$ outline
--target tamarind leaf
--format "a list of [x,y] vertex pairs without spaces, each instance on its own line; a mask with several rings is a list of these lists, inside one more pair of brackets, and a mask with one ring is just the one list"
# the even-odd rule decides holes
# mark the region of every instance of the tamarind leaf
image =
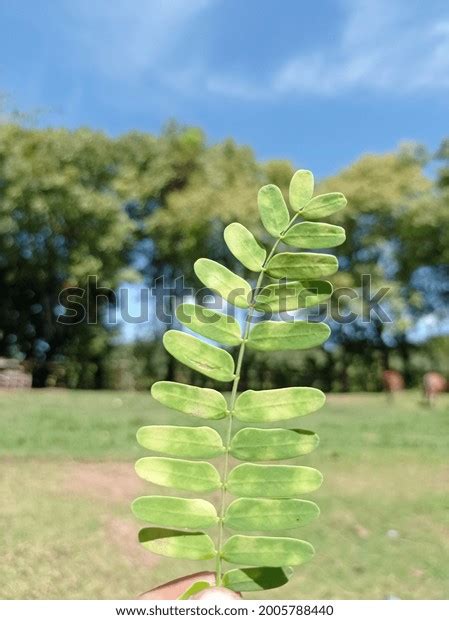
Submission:
[[222,555],[225,560],[232,563],[239,564],[259,565],[279,567],[286,565],[300,565],[310,560],[313,556],[315,552],[313,546],[307,542],[293,538],[281,537],[248,536],[244,535],[232,535],[225,543],[222,551]]
[[292,209],[297,212],[303,209],[309,202],[312,198],[314,189],[314,178],[312,172],[307,170],[298,170],[292,177],[289,188],[289,201]]
[[256,391],[248,390],[239,395],[236,401],[234,413],[235,417],[244,422],[261,423],[267,423],[290,419],[295,417],[307,415],[321,408],[325,402],[325,394],[318,389],[310,387],[289,387],[277,389]]
[[303,466],[287,465],[272,465],[244,463],[235,467],[230,473],[225,488],[232,494],[240,497],[255,497],[284,498],[295,497],[300,494],[314,491],[321,486],[323,478],[322,473],[313,468]]
[[277,186],[270,184],[262,187],[258,193],[258,206],[261,219],[265,228],[272,236],[277,237],[285,230],[289,223],[289,212],[281,191]]
[[154,553],[168,557],[179,559],[206,560],[215,557],[216,551],[212,539],[207,535],[201,532],[191,532],[168,529],[150,527],[141,529],[139,533],[139,540],[144,547]]
[[176,459],[165,457],[143,457],[137,461],[135,465],[136,473],[142,478],[148,481],[159,485],[188,491],[205,492],[214,490],[221,487],[221,482],[219,474],[215,467],[210,463],[203,461],[192,461],[181,459]]
[[163,337],[163,343],[166,350],[179,361],[189,367],[207,376],[216,380],[225,382],[233,380],[234,376],[234,361],[232,357],[228,352],[213,345],[207,343],[195,337],[177,330],[168,330]]
[[337,247],[345,242],[346,236],[344,228],[335,225],[324,223],[306,222],[302,222],[291,227],[283,238],[284,243],[298,248],[311,249],[316,249]]
[[329,216],[345,207],[347,203],[345,196],[341,193],[336,192],[330,193],[319,195],[312,199],[304,208],[301,213],[305,220],[317,220]]
[[309,323],[305,321],[284,322],[278,321],[262,321],[254,326],[250,332],[247,344],[249,348],[261,351],[274,351],[295,349],[308,349],[322,344],[327,340],[331,332],[330,328],[324,323]]
[[209,502],[202,499],[192,499],[161,496],[143,496],[136,499],[132,504],[132,512],[138,518],[164,527],[187,528],[207,528],[214,525],[219,521],[215,507]]
[[[224,240],[230,252],[246,269],[259,274],[254,294],[251,284],[216,261],[202,257],[194,263],[194,271],[205,288],[239,308],[248,309],[244,337],[239,322],[233,317],[193,303],[182,303],[175,314],[186,331],[170,330],[163,335],[163,345],[175,359],[211,379],[224,382],[234,381],[231,400],[232,412],[243,428],[233,433],[231,423],[219,433],[208,426],[143,426],[137,433],[138,442],[145,448],[161,455],[140,458],[135,465],[137,475],[153,484],[187,491],[191,496],[220,490],[220,513],[212,501],[159,495],[137,497],[132,506],[133,515],[152,526],[140,530],[139,540],[149,551],[177,559],[217,559],[217,579],[222,573],[222,561],[243,565],[225,572],[219,584],[237,592],[266,590],[284,585],[292,574],[291,566],[303,564],[315,554],[312,545],[305,541],[282,536],[257,536],[248,534],[273,532],[279,534],[309,523],[319,515],[318,505],[297,496],[319,489],[323,475],[312,467],[275,463],[285,459],[293,459],[312,452],[320,442],[317,434],[309,430],[282,428],[253,428],[310,414],[324,404],[326,396],[319,390],[308,386],[244,392],[236,397],[245,348],[261,351],[306,349],[320,345],[327,340],[331,330],[326,324],[303,321],[284,322],[268,320],[251,324],[253,311],[280,313],[308,308],[327,301],[332,293],[332,284],[324,279],[338,271],[338,259],[331,253],[317,253],[321,249],[337,247],[345,241],[344,228],[319,221],[347,205],[343,194],[333,193],[313,197],[314,179],[310,171],[298,170],[291,180],[289,191],[290,207],[305,220],[295,225],[297,214],[290,219],[289,210],[279,187],[267,184],[258,192],[258,206],[263,226],[276,240],[267,259],[267,251],[246,227],[238,223],[229,224],[224,231]],[[231,415],[225,398],[218,391],[170,381],[159,381],[152,386],[152,397],[167,407],[206,420],[219,420]],[[220,471],[207,460],[223,454],[242,461],[221,480]],[[212,585],[200,577],[179,597],[184,601]],[[219,527],[218,545],[202,530]],[[301,251],[276,253],[280,241]],[[225,348],[239,345],[237,372],[234,359]],[[224,528],[241,531],[224,541]],[[271,278],[271,284],[259,289],[265,275]],[[218,347],[204,340],[214,340]],[[229,503],[227,493],[235,498]]]
[[215,390],[208,388],[204,388],[168,381],[160,381],[153,384],[151,390],[151,394],[153,398],[162,404],[172,409],[197,417],[207,419],[219,419],[224,418],[227,414],[227,404],[223,395]]
[[178,457],[196,458],[210,458],[222,454],[225,450],[221,437],[218,432],[209,427],[191,427],[161,425],[143,426],[137,431],[137,442],[146,449]]
[[266,461],[279,460],[293,458],[307,454],[313,451],[319,445],[319,438],[317,434],[311,431],[296,429],[267,429],[245,428],[238,431],[232,439],[230,446],[230,452],[235,458],[245,461]]
[[206,258],[200,258],[194,264],[194,271],[200,281],[208,288],[217,293],[231,304],[241,308],[248,308],[251,295],[251,286],[245,280],[217,262]]
[[285,252],[274,255],[269,261],[267,265],[267,274],[275,278],[285,278],[295,280],[319,278],[329,276],[335,273],[338,269],[338,261],[336,257],[332,255],[308,252],[306,253],[299,252],[297,253]]
[[252,233],[244,226],[236,222],[228,225],[224,231],[224,239],[229,250],[242,264],[250,270],[256,272],[260,272],[266,257],[266,251],[257,241]]
[[211,587],[210,583],[206,581],[197,581],[190,586],[182,595],[178,597],[178,600],[186,600],[190,599],[193,595],[197,594],[202,591]]
[[300,499],[280,499],[240,498],[233,501],[227,508],[224,520],[224,524],[231,529],[243,531],[268,531],[293,529],[307,524],[319,516],[320,512],[318,506],[313,502]]
[[293,574],[293,570],[289,567],[251,567],[247,568],[232,569],[224,573],[222,582],[225,587],[236,592],[245,592],[267,590],[283,586],[287,583]]
[[216,341],[222,344],[234,346],[240,344],[242,339],[240,326],[237,320],[230,315],[223,314],[207,308],[194,304],[185,303],[178,306],[176,310],[176,316],[180,322],[191,330],[205,337]]
[[331,283],[325,280],[305,280],[282,283],[272,284],[265,287],[256,297],[255,301],[256,309],[266,312],[282,312],[306,308],[325,302],[332,294],[333,288]]

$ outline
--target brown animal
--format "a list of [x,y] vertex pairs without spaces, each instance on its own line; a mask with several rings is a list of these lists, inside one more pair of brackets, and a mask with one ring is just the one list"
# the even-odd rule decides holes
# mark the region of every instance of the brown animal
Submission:
[[423,386],[424,396],[426,401],[429,406],[433,406],[437,394],[447,391],[447,382],[445,378],[439,373],[435,372],[427,372],[423,378]]
[[383,387],[386,393],[391,396],[396,392],[400,391],[404,389],[404,380],[402,375],[400,372],[393,370],[385,370],[382,374]]

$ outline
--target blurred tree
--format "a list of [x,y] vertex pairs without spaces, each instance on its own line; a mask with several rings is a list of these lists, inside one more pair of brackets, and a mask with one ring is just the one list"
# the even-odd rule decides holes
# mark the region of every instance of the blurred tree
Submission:
[[400,221],[399,240],[400,254],[401,258],[397,278],[406,285],[410,301],[409,308],[414,322],[424,315],[433,323],[433,335],[446,331],[449,323],[449,140],[444,140],[433,159],[438,163],[436,168],[435,181],[431,188],[410,204],[410,208],[402,214]]
[[433,187],[421,195],[420,199],[412,203],[407,214],[403,214],[401,221],[401,241],[404,254],[401,266],[401,274],[404,279],[409,278],[411,273],[420,267],[449,265],[449,139],[443,141],[434,158],[440,164],[436,171],[436,178]]
[[[114,139],[86,129],[76,131],[27,129],[11,124],[0,125],[0,289],[3,295],[0,310],[0,355],[23,357],[33,365],[35,385],[62,385],[92,387],[119,385],[148,386],[148,377],[186,379],[161,350],[157,340],[128,345],[116,343],[113,322],[105,319],[117,285],[139,275],[147,285],[165,286],[175,291],[168,311],[172,313],[180,291],[175,290],[176,277],[183,275],[188,285],[199,286],[190,266],[197,257],[209,255],[248,277],[226,248],[222,235],[224,227],[234,219],[250,224],[256,219],[258,187],[267,182],[276,183],[286,196],[293,168],[288,161],[257,162],[252,150],[229,140],[210,146],[201,130],[170,123],[158,137],[134,131]],[[349,287],[369,298],[370,292],[360,287],[362,274],[371,274],[371,292],[383,284],[393,289],[384,306],[395,322],[387,325],[374,315],[371,321],[338,322],[333,342],[324,352],[285,358],[275,356],[271,365],[256,355],[248,372],[259,377],[260,388],[283,384],[292,373],[297,383],[314,384],[313,376],[321,376],[323,389],[374,389],[379,386],[380,369],[401,358],[401,366],[415,382],[422,361],[408,341],[409,328],[426,312],[433,312],[443,320],[449,305],[449,220],[449,141],[444,141],[436,157],[439,164],[434,185],[422,172],[429,158],[421,146],[406,144],[396,153],[366,156],[318,185],[318,192],[341,190],[348,198],[348,207],[337,216],[347,230],[347,242],[336,249],[342,269],[333,282],[338,290],[331,309],[335,318],[338,304],[347,311],[355,309],[343,296]],[[98,300],[98,319],[95,324],[93,307],[86,321],[73,326],[56,322],[60,290],[70,286],[86,287],[92,298],[98,286],[108,288]],[[155,323],[152,336],[168,326]],[[87,275],[97,275],[98,281],[87,284]],[[253,230],[264,241],[263,229]]]
[[186,267],[205,254],[218,258],[222,256],[225,250],[222,234],[224,226],[235,218],[237,212],[245,220],[249,220],[256,209],[255,197],[261,176],[252,151],[245,147],[239,147],[229,140],[202,152],[195,169],[183,187],[167,193],[165,202],[150,215],[146,223],[148,232],[154,240],[157,257],[166,264],[171,264],[174,275],[184,275],[188,282],[197,282],[192,270],[186,273]]
[[[114,288],[124,276],[128,263],[127,253],[132,243],[133,224],[121,207],[120,199],[110,188],[117,164],[111,142],[105,135],[85,129],[72,132],[64,130],[32,130],[13,125],[1,125],[0,130],[0,288],[2,292],[2,303],[0,307],[0,355],[22,356],[34,362],[34,385],[46,385],[49,369],[48,362],[68,357],[77,360],[85,372],[84,363],[90,364],[90,376],[78,381],[79,385],[100,386],[102,362],[109,340],[102,315],[108,303],[104,296],[99,302],[96,324],[63,325],[56,322],[60,291],[68,287],[80,287],[87,292],[87,279],[91,274],[98,277],[98,286]],[[94,323],[95,318],[92,314],[89,318]]]
[[[401,242],[405,223],[414,226],[413,214],[417,203],[431,192],[431,183],[422,172],[426,161],[425,154],[421,148],[408,144],[396,153],[381,155],[366,155],[337,175],[325,180],[319,187],[320,192],[340,190],[348,198],[348,207],[336,215],[335,221],[346,228],[347,240],[337,250],[342,272],[334,279],[337,292],[333,299],[334,308],[339,304],[341,295],[347,295],[348,288],[357,290],[366,309],[370,296],[384,286],[393,292],[383,300],[383,307],[395,322],[387,324],[373,312],[368,321],[359,319],[339,326],[334,332],[334,340],[347,351],[349,357],[355,345],[373,347],[382,353],[383,369],[389,368],[389,354],[392,347],[400,347],[403,353],[404,370],[407,375],[409,351],[406,334],[411,325],[408,309],[409,296],[407,288],[408,280],[397,281],[399,274],[404,271],[405,256]],[[361,287],[364,274],[369,274],[371,282],[370,290]],[[343,364],[341,368],[342,375],[346,374],[347,365]],[[347,385],[348,379],[343,376],[341,382]]]

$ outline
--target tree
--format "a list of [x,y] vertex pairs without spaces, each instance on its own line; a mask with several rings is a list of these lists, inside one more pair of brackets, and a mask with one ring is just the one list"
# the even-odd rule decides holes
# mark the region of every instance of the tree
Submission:
[[111,187],[117,164],[110,139],[103,134],[84,129],[73,132],[65,130],[32,130],[13,125],[2,125],[0,130],[0,285],[2,292],[0,354],[23,357],[34,362],[34,385],[45,385],[50,371],[49,363],[63,360],[67,354],[81,365],[80,375],[86,374],[85,362],[90,365],[89,379],[85,375],[85,383],[91,386],[100,384],[102,359],[108,343],[107,328],[101,315],[107,305],[106,299],[100,300],[97,324],[62,325],[56,321],[61,290],[68,287],[80,287],[87,292],[87,277],[94,274],[98,279],[98,286],[114,288],[122,278],[128,263],[127,254],[132,245],[133,224],[122,208],[120,199]]
[[[342,288],[345,295],[347,288],[356,289],[363,295],[361,288],[362,275],[367,274],[371,277],[372,291],[385,286],[395,291],[385,302],[385,307],[395,320],[389,327],[387,339],[384,322],[373,314],[369,323],[358,321],[339,327],[334,339],[347,353],[347,362],[352,354],[366,347],[382,352],[384,369],[389,367],[389,352],[392,346],[401,346],[403,353],[404,366],[407,366],[408,351],[406,333],[410,323],[404,320],[407,316],[406,309],[410,300],[408,287],[409,280],[400,279],[400,274],[410,270],[410,258],[403,253],[404,226],[417,227],[416,206],[431,192],[431,182],[423,173],[424,160],[421,149],[413,149],[408,146],[396,152],[383,155],[366,155],[338,174],[324,181],[320,186],[320,192],[331,191],[338,186],[348,199],[348,208],[335,218],[347,231],[347,240],[337,251],[342,269],[341,275],[335,279],[335,285]],[[348,363],[342,364],[342,374],[346,373]],[[337,294],[334,303],[339,303]]]

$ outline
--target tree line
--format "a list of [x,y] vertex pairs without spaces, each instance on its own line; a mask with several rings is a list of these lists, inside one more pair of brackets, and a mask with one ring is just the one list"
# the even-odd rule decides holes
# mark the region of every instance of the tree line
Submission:
[[[188,286],[200,286],[190,268],[197,258],[208,255],[247,277],[224,245],[222,232],[235,218],[247,225],[255,221],[257,189],[265,183],[276,183],[285,194],[294,169],[290,161],[276,160],[260,163],[251,149],[229,140],[210,145],[201,129],[169,124],[159,136],[135,131],[115,138],[94,130],[36,129],[13,124],[0,125],[0,356],[19,358],[32,371],[34,386],[65,386],[73,388],[120,388],[147,389],[154,379],[196,380],[166,357],[159,342],[164,326],[155,320],[138,342],[124,343],[120,336],[120,328],[107,320],[108,309],[115,291],[126,281],[155,287],[163,275],[165,287],[173,289],[171,313],[178,300],[175,284],[181,275]],[[347,242],[336,250],[342,271],[332,280],[336,291],[330,310],[334,336],[325,350],[271,356],[269,362],[261,355],[254,355],[241,382],[260,388],[295,384],[313,385],[329,390],[380,389],[381,370],[394,367],[404,373],[407,385],[416,385],[422,372],[432,369],[444,372],[447,347],[444,330],[449,308],[448,266],[449,262],[449,139],[432,155],[417,145],[404,145],[395,152],[379,155],[365,155],[336,175],[319,182],[319,192],[341,190],[348,199],[348,207],[334,219],[347,230]],[[101,288],[95,305],[99,315],[73,324],[56,320],[61,313],[61,291],[81,288],[95,296]],[[381,305],[392,321],[387,323],[374,311],[366,321],[361,306],[368,307],[376,290],[388,290]],[[433,323],[424,329],[419,347],[409,336],[427,315]],[[356,319],[344,321],[350,311]],[[369,287],[362,285],[369,274]]]

